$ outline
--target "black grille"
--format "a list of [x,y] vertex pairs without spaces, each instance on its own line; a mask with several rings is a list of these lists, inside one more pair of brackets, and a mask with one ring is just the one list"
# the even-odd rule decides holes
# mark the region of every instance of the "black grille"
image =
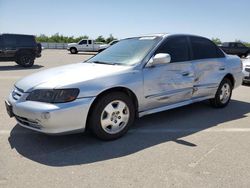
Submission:
[[250,72],[250,68],[245,68],[245,71]]
[[38,122],[32,121],[26,118],[18,116],[15,116],[16,120],[22,124],[36,129],[41,129],[40,124],[39,126]]

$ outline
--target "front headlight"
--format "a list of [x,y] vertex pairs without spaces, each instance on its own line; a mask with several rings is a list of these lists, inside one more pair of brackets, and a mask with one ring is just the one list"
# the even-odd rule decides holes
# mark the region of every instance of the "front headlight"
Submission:
[[33,101],[43,102],[52,103],[59,103],[70,102],[76,99],[79,93],[79,89],[38,89],[40,90],[35,90],[30,93],[26,99],[26,100]]

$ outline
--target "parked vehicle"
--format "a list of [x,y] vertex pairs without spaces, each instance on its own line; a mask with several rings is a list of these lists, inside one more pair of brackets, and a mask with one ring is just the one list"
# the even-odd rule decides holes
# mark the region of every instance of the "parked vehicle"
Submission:
[[111,46],[117,43],[118,42],[120,41],[118,40],[114,40],[112,41],[107,45]]
[[31,67],[34,63],[35,58],[40,57],[41,57],[41,50],[42,52],[41,44],[36,42],[35,37],[35,36],[30,35],[10,34],[1,34],[0,37],[0,61],[14,61],[19,65],[23,66],[24,67]]
[[224,42],[226,43],[222,43],[222,45],[220,47],[225,53],[234,55],[238,55],[240,57],[244,57],[242,56],[247,57],[249,54],[250,56],[250,48],[246,46],[242,43],[238,42]]
[[157,34],[148,36],[135,37],[122,40],[86,61],[82,63],[74,64],[51,69],[36,73],[22,79],[16,83],[6,102],[6,107],[10,117],[14,117],[21,126],[40,132],[51,134],[74,132],[79,132],[89,129],[100,139],[109,140],[118,138],[125,134],[133,123],[136,117],[141,117],[150,114],[174,108],[209,99],[212,105],[217,108],[222,108],[228,105],[233,89],[241,85],[243,76],[241,60],[237,57],[224,54],[214,43],[203,37],[188,35]]
[[250,83],[250,59],[246,59],[248,60],[244,60],[243,63],[243,72],[244,74],[243,83]]
[[77,43],[69,43],[67,49],[68,50],[72,53],[70,54],[77,54],[79,52],[87,52],[91,51],[96,52],[100,52],[108,47],[108,45],[107,44],[99,43],[93,40],[88,39],[84,39],[82,40]]

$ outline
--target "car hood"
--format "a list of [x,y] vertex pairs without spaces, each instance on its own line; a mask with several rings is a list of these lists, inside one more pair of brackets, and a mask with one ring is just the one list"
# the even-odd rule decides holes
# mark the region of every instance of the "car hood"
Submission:
[[78,44],[76,43],[69,43],[66,45],[70,46],[74,46]]
[[31,75],[24,78],[16,82],[15,86],[24,91],[25,92],[29,92],[35,89],[50,89],[62,87],[66,87],[69,85],[80,83],[98,78],[105,77],[111,75],[117,74],[132,68],[129,66],[113,65],[109,65],[89,63],[79,63],[75,64],[69,65],[48,69]]

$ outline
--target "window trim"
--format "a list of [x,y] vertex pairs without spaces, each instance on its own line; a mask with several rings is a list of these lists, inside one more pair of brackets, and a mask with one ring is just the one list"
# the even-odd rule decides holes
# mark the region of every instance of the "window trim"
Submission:
[[[77,44],[82,45],[87,45],[88,44],[88,40],[87,39],[83,39]],[[83,41],[86,41],[86,44],[79,44]]]
[[162,42],[155,50],[152,57],[151,58],[156,55],[158,49],[159,49],[163,46],[170,40],[174,39],[174,40],[179,37],[185,38],[187,43],[188,57],[189,58],[185,61],[180,61],[172,62],[172,61],[169,63],[179,63],[191,61],[191,48],[190,48],[188,36],[182,35],[178,35],[176,36],[170,36],[168,37],[163,41]]

